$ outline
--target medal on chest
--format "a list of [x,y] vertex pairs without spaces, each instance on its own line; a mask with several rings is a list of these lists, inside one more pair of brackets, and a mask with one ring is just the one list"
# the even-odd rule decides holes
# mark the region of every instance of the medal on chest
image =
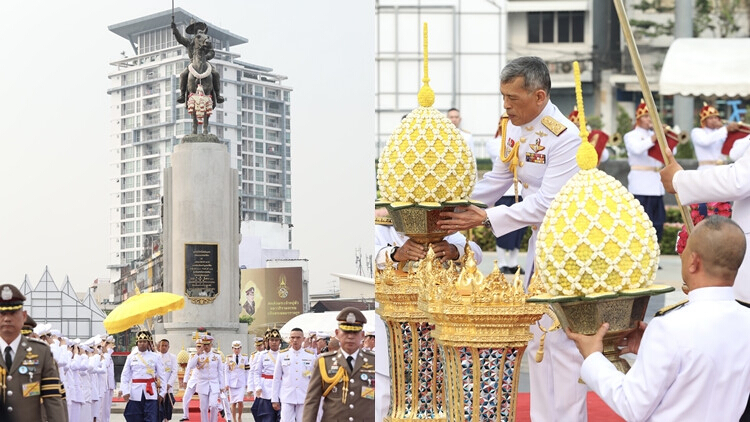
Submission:
[[539,164],[546,164],[546,153],[541,152],[547,148],[545,146],[541,145],[542,137],[548,135],[541,131],[534,133],[539,136],[536,140],[536,142],[529,145],[531,151],[527,152],[525,158],[526,162],[534,163]]

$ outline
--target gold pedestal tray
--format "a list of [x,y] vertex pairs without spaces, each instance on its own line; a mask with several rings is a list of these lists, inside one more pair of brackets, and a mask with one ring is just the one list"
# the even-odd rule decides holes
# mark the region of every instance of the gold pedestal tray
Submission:
[[396,230],[406,235],[411,239],[421,244],[436,243],[441,241],[449,232],[440,230],[437,225],[438,220],[440,220],[440,213],[444,211],[453,211],[455,207],[451,206],[434,208],[426,208],[418,206],[413,206],[406,208],[398,209],[388,206],[388,210]]
[[644,319],[650,297],[657,294],[663,294],[675,289],[668,286],[654,286],[651,290],[640,294],[622,294],[611,298],[591,300],[583,298],[550,302],[550,305],[561,324],[562,329],[570,328],[571,331],[582,334],[594,335],[604,322],[609,323],[610,327],[603,340],[604,348],[603,353],[616,368],[624,374],[630,369],[630,364],[619,356],[619,346],[622,339],[637,327],[638,322]]

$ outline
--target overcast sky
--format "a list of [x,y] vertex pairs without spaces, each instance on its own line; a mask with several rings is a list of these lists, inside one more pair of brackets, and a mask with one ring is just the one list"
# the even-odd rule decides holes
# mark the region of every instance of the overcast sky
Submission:
[[[150,0],[112,1],[70,1],[60,2],[11,2],[7,6],[6,56],[0,115],[3,126],[0,161],[0,283],[20,284],[27,273],[34,287],[47,265],[59,287],[67,274],[77,291],[84,291],[95,278],[108,278],[107,264],[110,166],[108,159],[110,124],[109,74],[114,68],[108,64],[120,57],[121,50],[132,56],[131,43],[108,30],[107,26],[171,9],[171,2]],[[174,5],[249,40],[247,44],[231,48],[245,61],[273,68],[275,72],[289,77],[286,84],[294,89],[291,99],[293,234],[294,245],[309,262],[311,282],[330,283],[332,272],[354,273],[355,248],[372,253],[372,212],[374,196],[374,5],[373,1],[331,0],[323,2],[300,0],[249,1],[176,1]]]

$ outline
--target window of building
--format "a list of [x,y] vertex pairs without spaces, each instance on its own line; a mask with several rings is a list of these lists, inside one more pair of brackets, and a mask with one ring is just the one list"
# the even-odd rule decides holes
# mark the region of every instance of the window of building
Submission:
[[566,11],[562,12],[527,12],[528,43],[580,43],[584,42],[584,11]]
[[263,125],[264,123],[264,116],[261,114],[255,114],[255,124],[258,125]]
[[255,180],[260,182],[264,181],[264,172],[260,170],[256,170],[255,175]]
[[[264,139],[263,129],[261,128],[255,128],[255,139]],[[256,152],[263,152],[261,151],[257,151],[257,147],[256,149]]]

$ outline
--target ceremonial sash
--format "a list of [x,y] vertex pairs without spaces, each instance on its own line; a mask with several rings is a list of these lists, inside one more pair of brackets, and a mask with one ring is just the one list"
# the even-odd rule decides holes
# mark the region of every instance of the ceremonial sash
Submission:
[[154,378],[149,378],[147,379],[134,379],[133,378],[132,383],[142,383],[146,384],[146,393],[152,395],[154,394],[154,389],[153,391],[152,383],[156,383]]

